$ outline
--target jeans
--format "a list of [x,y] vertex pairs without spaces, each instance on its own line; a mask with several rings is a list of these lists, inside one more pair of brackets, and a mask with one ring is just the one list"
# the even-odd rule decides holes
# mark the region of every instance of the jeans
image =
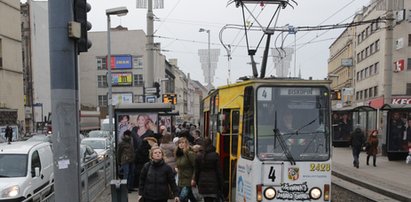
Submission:
[[359,156],[361,149],[361,147],[352,147],[352,153],[354,160],[353,162],[354,166],[358,167],[359,163]]
[[120,168],[123,172],[123,179],[127,179],[127,184],[128,190],[131,190],[133,188],[134,182],[134,163],[130,163],[126,164],[123,164]]
[[181,202],[188,202],[186,201],[190,200],[190,202],[197,202],[197,201],[193,194],[191,187],[187,186],[186,187],[182,187],[180,193],[179,197]]

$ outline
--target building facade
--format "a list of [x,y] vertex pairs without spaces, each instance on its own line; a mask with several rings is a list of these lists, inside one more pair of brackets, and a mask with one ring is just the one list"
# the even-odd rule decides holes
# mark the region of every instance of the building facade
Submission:
[[17,120],[12,120],[16,123],[2,122],[0,125],[7,124],[17,124],[23,128],[25,120],[24,116],[25,112],[24,106],[23,79],[22,46],[21,23],[20,24],[21,15],[20,2],[13,0],[0,1],[0,73],[0,108],[17,110]]

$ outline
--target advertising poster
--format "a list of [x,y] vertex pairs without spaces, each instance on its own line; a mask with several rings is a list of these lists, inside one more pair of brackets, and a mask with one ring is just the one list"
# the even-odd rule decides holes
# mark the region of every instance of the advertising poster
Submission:
[[137,113],[121,114],[117,115],[117,134],[116,132],[117,144],[119,144],[122,140],[124,131],[129,130],[130,130],[135,137],[139,137],[144,138],[149,136],[154,137],[154,134],[156,134],[158,130],[158,113],[148,112],[139,112]]

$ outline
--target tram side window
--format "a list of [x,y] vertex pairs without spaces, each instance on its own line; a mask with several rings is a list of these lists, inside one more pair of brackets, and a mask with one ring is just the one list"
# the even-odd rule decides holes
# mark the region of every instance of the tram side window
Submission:
[[250,86],[245,88],[244,97],[244,101],[243,130],[241,150],[241,154],[243,158],[249,159],[253,159],[254,157],[254,106],[253,87]]

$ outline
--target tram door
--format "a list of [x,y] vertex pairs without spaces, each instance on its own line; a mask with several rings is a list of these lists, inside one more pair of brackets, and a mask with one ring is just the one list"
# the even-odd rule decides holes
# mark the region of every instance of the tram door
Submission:
[[222,126],[221,134],[220,153],[220,158],[222,161],[223,168],[222,171],[224,174],[224,189],[225,197],[230,199],[234,199],[235,193],[233,193],[234,188],[236,184],[235,180],[236,180],[237,151],[240,114],[239,109],[223,109]]

